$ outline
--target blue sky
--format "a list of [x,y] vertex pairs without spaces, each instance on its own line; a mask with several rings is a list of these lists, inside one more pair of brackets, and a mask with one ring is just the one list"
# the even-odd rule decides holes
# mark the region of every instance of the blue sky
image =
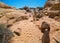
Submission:
[[35,7],[40,6],[38,7],[43,7],[47,0],[0,0],[0,2],[3,2],[8,5],[18,8],[25,7],[23,6]]

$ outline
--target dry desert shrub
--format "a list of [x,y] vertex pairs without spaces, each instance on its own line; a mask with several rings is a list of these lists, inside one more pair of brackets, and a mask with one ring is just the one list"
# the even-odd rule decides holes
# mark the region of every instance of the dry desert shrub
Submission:
[[11,38],[13,37],[13,33],[9,30],[5,24],[0,24],[0,43],[10,43]]

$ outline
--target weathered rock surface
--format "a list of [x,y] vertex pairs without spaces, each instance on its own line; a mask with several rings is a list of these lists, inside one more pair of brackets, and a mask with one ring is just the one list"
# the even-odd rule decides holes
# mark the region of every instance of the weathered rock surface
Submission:
[[0,8],[2,8],[13,9],[13,7],[7,5],[1,2],[0,3]]
[[[43,36],[39,34],[42,34],[39,29],[35,26],[36,25],[31,22],[26,20],[22,20],[24,21],[20,21],[16,23],[11,27],[10,28],[12,32],[13,32],[15,36],[16,37],[13,37],[11,42],[14,43],[41,43],[41,36]],[[19,33],[20,35],[19,37],[16,33],[15,35],[14,31]]]
[[[60,33],[60,15],[59,14],[60,14],[60,12],[59,11],[57,12],[56,10],[51,10],[51,8],[53,8],[52,6],[49,6],[50,4],[47,5],[46,3],[46,8],[42,9],[42,10],[36,13],[35,11],[36,15],[34,15],[34,13],[31,13],[31,12],[27,12],[25,10],[16,10],[16,9],[11,9],[12,7],[9,6],[2,3],[0,3],[0,23],[6,24],[7,25],[7,27],[13,33],[14,37],[12,37],[12,39],[10,40],[11,41],[11,43],[42,43],[42,36],[43,35],[40,30],[41,29],[41,25],[43,21],[47,22],[48,24],[50,24],[50,32],[49,32],[49,36],[50,36],[50,43],[56,43],[56,40],[59,42],[60,42],[60,37],[59,37],[60,34],[59,33]],[[33,17],[39,14],[39,15],[42,15],[42,17],[41,18],[38,18],[39,19],[34,21],[34,19],[37,19],[37,17]],[[39,13],[39,12],[41,12]],[[55,39],[57,39],[55,40]],[[54,8],[55,9],[55,8]],[[59,34],[59,35],[58,34]],[[47,38],[47,37],[46,37]]]

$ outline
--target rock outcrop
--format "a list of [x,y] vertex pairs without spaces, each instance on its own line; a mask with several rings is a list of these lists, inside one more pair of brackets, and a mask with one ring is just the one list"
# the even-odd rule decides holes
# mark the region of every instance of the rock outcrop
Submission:
[[7,5],[1,2],[0,3],[0,8],[12,9],[14,8],[12,7]]
[[[40,11],[37,11],[36,10],[32,12],[27,12],[25,10],[17,10],[17,9],[13,9],[14,8],[7,5],[6,4],[0,3],[0,23],[5,24],[7,26],[7,29],[9,29],[13,33],[14,36],[11,38],[10,42],[11,41],[10,43],[42,43],[42,35],[45,36],[46,38],[49,39],[46,37],[47,35],[46,34],[44,35],[41,31],[41,26],[43,21],[47,22],[50,25],[50,31],[49,34],[48,34],[50,37],[49,37],[50,38],[50,43],[56,43],[56,40],[59,42],[60,38],[58,38],[59,37],[59,35],[57,36],[57,34],[59,34],[59,31],[60,31],[60,11],[59,11],[59,8],[57,6],[59,6],[60,7],[59,4],[58,5],[57,4],[55,4],[54,5],[53,4],[51,5],[51,3],[48,4],[47,2],[44,8],[41,10]],[[56,9],[58,9],[56,10]],[[56,6],[55,5],[56,5]],[[36,11],[36,12],[35,12]],[[45,35],[46,35],[46,36]]]

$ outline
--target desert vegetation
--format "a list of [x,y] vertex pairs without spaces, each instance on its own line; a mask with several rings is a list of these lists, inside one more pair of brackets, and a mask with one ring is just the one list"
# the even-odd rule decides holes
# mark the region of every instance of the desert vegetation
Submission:
[[13,33],[9,30],[5,24],[1,24],[0,22],[0,43],[10,43],[11,38],[13,37]]

